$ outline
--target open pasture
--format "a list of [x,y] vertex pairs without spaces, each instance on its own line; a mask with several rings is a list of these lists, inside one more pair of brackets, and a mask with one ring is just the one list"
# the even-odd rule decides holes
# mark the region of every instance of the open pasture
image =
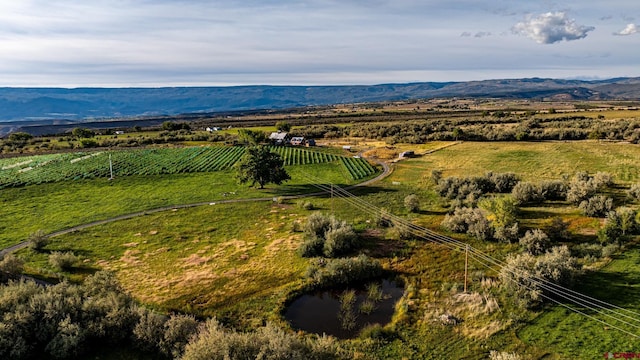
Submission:
[[432,169],[443,170],[443,176],[462,176],[483,175],[486,171],[501,172],[514,172],[527,181],[535,181],[560,179],[564,176],[571,176],[579,171],[587,171],[593,173],[600,171],[608,172],[613,175],[615,181],[625,183],[637,182],[640,177],[640,146],[632,144],[595,141],[576,141],[570,142],[551,141],[547,142],[465,142],[400,163],[395,172],[396,179],[404,180],[429,178]]

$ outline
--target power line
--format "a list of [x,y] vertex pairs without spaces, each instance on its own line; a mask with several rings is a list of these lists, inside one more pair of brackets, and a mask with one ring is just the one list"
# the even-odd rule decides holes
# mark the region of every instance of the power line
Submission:
[[[338,186],[332,185],[327,185],[320,179],[308,174],[304,176],[315,186],[325,191],[331,190],[332,194],[343,199],[364,212],[377,216],[385,215],[389,217],[393,224],[402,226],[413,234],[420,238],[445,246],[454,251],[461,251],[469,247],[471,257],[483,266],[497,272],[505,271],[515,276],[508,279],[531,291],[536,290],[516,280],[521,275],[507,267],[506,263],[474,248],[463,242],[436,233],[428,229],[421,227],[381,209],[367,202]],[[529,275],[523,279],[542,290],[541,296],[570,310],[597,321],[632,336],[640,338],[638,334],[634,333],[595,317],[561,302],[544,293],[545,291],[584,308],[629,326],[640,329],[640,314],[603,301],[561,286],[546,279]]]

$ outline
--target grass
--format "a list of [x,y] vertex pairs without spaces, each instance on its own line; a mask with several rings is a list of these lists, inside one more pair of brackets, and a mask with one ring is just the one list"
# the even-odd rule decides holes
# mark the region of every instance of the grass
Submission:
[[221,172],[149,176],[132,176],[113,180],[101,179],[72,181],[4,189],[0,190],[0,200],[3,210],[0,214],[0,247],[6,247],[24,241],[28,235],[40,229],[48,233],[91,222],[117,216],[166,206],[233,199],[273,197],[309,192],[317,192],[318,189],[310,185],[309,175],[319,177],[327,181],[344,186],[352,183],[347,174],[337,162],[324,164],[293,166],[286,168],[293,179],[280,186],[268,185],[264,191],[237,184],[234,178],[234,172],[230,170]]
[[580,141],[578,142],[491,142],[484,143],[466,142],[440,150],[428,155],[406,161],[406,164],[399,165],[396,171],[399,178],[425,179],[429,177],[432,169],[443,169],[443,176],[466,176],[483,174],[487,171],[502,172],[514,172],[522,176],[523,180],[536,181],[547,179],[561,179],[563,175],[571,176],[578,171],[588,171],[592,173],[599,171],[605,171],[612,174],[618,182],[636,182],[640,177],[640,164],[637,160],[640,156],[640,147],[628,144],[592,141]]
[[[232,318],[231,314],[241,313],[243,318],[233,318],[233,324],[240,325],[274,311],[300,279],[307,262],[295,254],[300,236],[291,232],[291,223],[301,216],[299,208],[289,205],[262,203],[222,204],[169,211],[94,227],[52,239],[45,252],[37,253],[27,248],[17,253],[28,262],[27,271],[35,275],[46,276],[57,272],[47,261],[48,254],[55,251],[74,251],[83,262],[65,275],[78,282],[85,276],[98,269],[115,271],[121,284],[138,299],[165,311],[183,311],[205,316],[219,315],[224,318]],[[238,225],[239,217],[250,220]]]
[[[633,337],[594,320],[587,320],[585,316],[570,311],[564,307],[559,305],[550,307],[534,319],[532,323],[518,332],[518,336],[524,341],[546,349],[550,352],[558,353],[567,358],[596,358],[607,352],[625,352],[630,351],[637,352],[638,340]],[[613,261],[599,271],[586,276],[576,290],[580,292],[635,312],[640,312],[640,304],[637,300],[640,296],[640,248],[636,245],[621,254]],[[635,329],[606,317],[582,308],[577,308],[590,315],[626,330],[634,332]]]
[[[266,320],[282,323],[279,312],[288,296],[298,289],[306,262],[294,254],[299,235],[290,231],[292,223],[310,214],[289,200],[289,204],[261,203],[223,204],[164,212],[92,228],[57,238],[46,250],[73,251],[86,261],[68,276],[78,280],[99,267],[114,270],[126,288],[143,301],[166,311],[181,310],[204,315],[215,315],[235,326],[248,329]],[[486,358],[490,350],[513,351],[535,358],[597,358],[607,351],[625,351],[634,346],[617,333],[579,315],[565,312],[562,307],[550,307],[542,312],[526,312],[509,305],[508,294],[486,290],[483,279],[497,274],[475,262],[470,262],[470,296],[457,301],[464,278],[464,254],[423,240],[396,240],[384,229],[372,229],[376,216],[337,198],[326,196],[308,199],[318,209],[354,223],[357,230],[370,234],[364,245],[365,252],[381,260],[385,267],[403,275],[407,291],[399,317],[387,328],[391,335],[384,341],[353,341],[359,353],[379,358]],[[445,177],[481,175],[488,171],[517,173],[527,180],[556,179],[580,170],[612,172],[618,182],[638,182],[640,148],[630,145],[584,141],[571,143],[462,143],[419,157],[398,162],[391,176],[376,185],[351,191],[361,199],[441,233],[440,223],[449,207],[436,195],[430,177],[432,168],[443,169]],[[106,198],[104,208],[94,207],[103,218],[106,212],[116,213],[130,207],[188,199],[221,199],[221,193],[236,191],[235,197],[278,196],[312,188],[304,180],[306,174],[314,174],[335,183],[345,185],[349,183],[339,168],[329,164],[290,167],[292,182],[260,192],[235,185],[232,179],[216,177],[212,174],[126,179],[129,185],[92,182],[56,187],[40,186],[42,199],[53,202],[41,215],[55,214],[67,223],[87,221],[71,217],[92,217],[79,205],[73,206],[64,204]],[[637,311],[640,249],[632,248],[601,271],[588,275],[579,291]],[[524,208],[521,215],[523,228],[541,226],[550,216],[560,216],[569,222],[569,229],[577,239],[593,241],[601,220],[584,217],[573,207],[560,203],[549,203],[544,206]],[[519,249],[519,245],[475,241],[463,235],[444,233],[466,242],[499,260]],[[36,254],[25,248],[19,255],[28,260],[29,272],[50,275],[52,271],[44,254]],[[420,212],[409,215],[402,200],[412,192],[420,197]],[[432,319],[446,311],[463,318],[458,326],[446,326]],[[480,311],[484,291],[500,303],[499,311]],[[28,211],[32,194],[27,192],[10,199],[2,191],[0,195]],[[56,214],[58,208],[78,210]],[[35,188],[14,189],[19,194],[19,190],[35,192]],[[128,207],[120,207],[120,202],[128,202]]]

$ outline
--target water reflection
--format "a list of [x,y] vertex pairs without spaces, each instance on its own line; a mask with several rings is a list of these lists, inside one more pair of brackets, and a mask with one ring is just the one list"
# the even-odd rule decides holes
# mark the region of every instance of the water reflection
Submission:
[[291,325],[295,329],[318,334],[326,334],[345,339],[355,337],[365,327],[372,324],[385,325],[390,321],[395,309],[395,304],[403,294],[403,288],[395,281],[384,280],[379,282],[370,284],[366,288],[354,289],[330,290],[301,296],[290,304],[284,313],[284,317]]

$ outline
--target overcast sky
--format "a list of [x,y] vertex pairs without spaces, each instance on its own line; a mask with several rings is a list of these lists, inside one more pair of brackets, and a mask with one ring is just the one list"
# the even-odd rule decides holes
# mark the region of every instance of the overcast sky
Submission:
[[501,0],[485,1],[463,0],[308,0],[293,1],[267,0],[206,1],[200,0],[0,0],[0,86],[53,86],[58,87],[103,86],[109,87],[272,84],[279,85],[369,84],[435,81],[459,81],[504,78],[537,77],[570,78],[604,78],[640,75],[640,7],[636,0],[571,0],[549,1]]

